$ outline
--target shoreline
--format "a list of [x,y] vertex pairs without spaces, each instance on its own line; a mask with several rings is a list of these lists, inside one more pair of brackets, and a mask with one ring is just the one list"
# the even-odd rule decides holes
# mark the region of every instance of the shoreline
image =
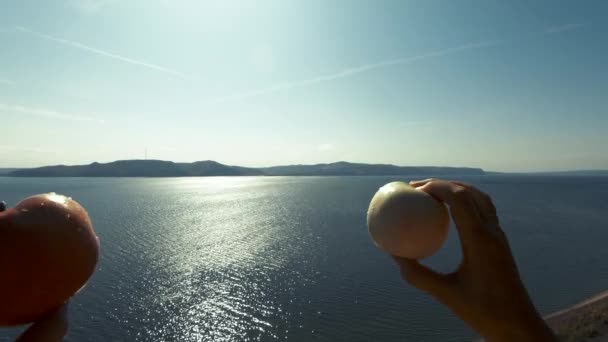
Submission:
[[608,291],[604,291],[565,309],[557,311],[546,316],[544,318],[547,323],[553,330],[561,341],[579,341],[608,342]]

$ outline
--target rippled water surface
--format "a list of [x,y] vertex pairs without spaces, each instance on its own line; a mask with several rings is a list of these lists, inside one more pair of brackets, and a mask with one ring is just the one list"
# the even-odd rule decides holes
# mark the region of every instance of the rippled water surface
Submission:
[[[71,329],[68,341],[468,341],[475,335],[433,299],[404,284],[391,260],[372,245],[367,234],[365,216],[369,200],[378,187],[399,177],[221,177],[217,178],[121,179],[68,178],[64,179],[32,179],[0,178],[0,198],[12,204],[29,195],[53,191],[71,196],[87,208],[101,241],[101,260],[96,273],[86,288],[73,299],[70,310]],[[524,280],[541,311],[545,313],[564,307],[608,287],[608,178],[519,176],[483,176],[463,179],[477,185],[495,198],[503,226],[510,240]],[[448,241],[442,250],[427,262],[445,272],[456,266],[461,258],[453,227]],[[8,340],[16,334],[14,330],[0,330],[0,340]]]

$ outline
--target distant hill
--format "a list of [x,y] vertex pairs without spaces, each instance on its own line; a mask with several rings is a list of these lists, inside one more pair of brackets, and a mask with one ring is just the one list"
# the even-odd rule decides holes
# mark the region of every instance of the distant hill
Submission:
[[0,168],[0,176],[8,175],[10,173],[16,170],[19,170],[16,168]]
[[565,171],[548,171],[526,172],[501,172],[485,171],[486,175],[515,175],[538,176],[599,176],[608,176],[608,170],[567,170]]
[[62,165],[17,170],[9,173],[10,176],[27,177],[175,177],[198,176],[245,176],[262,175],[262,171],[252,168],[225,165],[214,161],[202,161],[191,163],[176,163],[168,161],[152,160],[124,160],[104,164],[100,163],[94,163],[87,165],[68,166]]
[[270,176],[302,176],[306,175],[323,176],[346,175],[448,175],[480,175],[484,174],[484,170],[477,168],[453,167],[426,167],[410,166],[406,167],[387,164],[374,164],[352,163],[340,161],[340,162],[325,164],[303,165],[275,166],[274,167],[260,168],[263,173]]
[[213,161],[202,161],[190,163],[175,163],[170,161],[150,160],[124,160],[108,163],[94,163],[87,165],[66,166],[62,165],[16,170],[8,173],[9,176],[22,177],[180,177],[203,176],[323,176],[350,175],[484,175],[484,170],[477,168],[449,167],[405,167],[386,164],[369,164],[341,162],[327,164],[279,166],[260,168],[252,168],[226,165]]
[[544,175],[567,176],[608,176],[608,170],[573,170],[571,171],[561,171],[543,172],[539,172],[531,173],[529,174],[538,175]]

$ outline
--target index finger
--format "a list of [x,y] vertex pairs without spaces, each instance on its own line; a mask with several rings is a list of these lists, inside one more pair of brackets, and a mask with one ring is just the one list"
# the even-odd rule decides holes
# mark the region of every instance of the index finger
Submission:
[[476,206],[470,189],[455,183],[441,180],[431,180],[416,188],[427,193],[439,200],[448,204],[450,208],[450,212],[459,234],[463,249],[463,253],[466,254],[475,236],[481,228],[482,224],[482,219]]

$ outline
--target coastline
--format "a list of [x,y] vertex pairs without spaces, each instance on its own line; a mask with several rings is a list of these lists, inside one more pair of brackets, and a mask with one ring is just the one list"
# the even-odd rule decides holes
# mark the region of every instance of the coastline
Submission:
[[579,341],[608,342],[608,291],[604,291],[594,296],[584,300],[568,308],[555,312],[544,317],[546,321],[556,334],[560,341]]

